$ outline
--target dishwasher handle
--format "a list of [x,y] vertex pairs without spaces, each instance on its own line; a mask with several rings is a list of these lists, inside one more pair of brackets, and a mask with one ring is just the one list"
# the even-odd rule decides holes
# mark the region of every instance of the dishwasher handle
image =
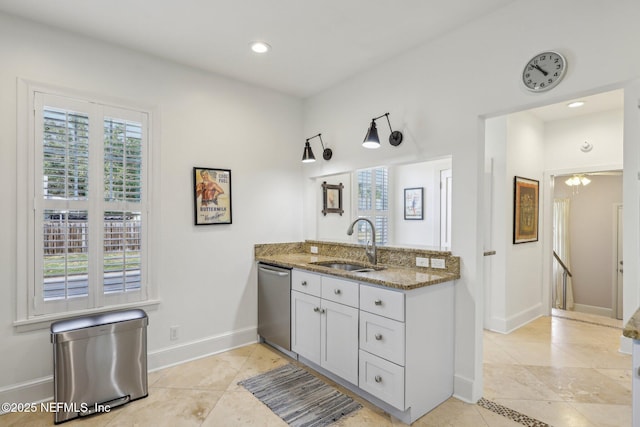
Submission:
[[289,274],[290,273],[286,272],[277,271],[262,267],[259,267],[260,271],[270,274],[275,275],[282,277],[288,276]]

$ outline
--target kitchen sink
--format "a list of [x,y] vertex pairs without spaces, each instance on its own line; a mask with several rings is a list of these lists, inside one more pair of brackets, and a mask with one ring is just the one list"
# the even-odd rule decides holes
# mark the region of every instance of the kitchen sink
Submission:
[[362,272],[366,272],[379,271],[384,269],[384,267],[375,266],[338,261],[321,261],[312,263],[315,265],[357,273]]

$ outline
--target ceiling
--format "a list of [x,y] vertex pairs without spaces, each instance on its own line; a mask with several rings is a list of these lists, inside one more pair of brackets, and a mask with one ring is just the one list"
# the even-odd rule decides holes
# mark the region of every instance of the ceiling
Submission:
[[[0,0],[0,11],[143,52],[218,74],[299,97],[311,96],[377,64],[384,62],[403,52],[440,36],[511,3],[516,0],[206,0],[54,0]],[[257,39],[267,41],[273,48],[267,55],[258,56],[249,50],[248,43]]]
[[[563,102],[532,109],[528,111],[544,122],[564,119],[568,119],[579,116],[610,110],[623,109],[624,105],[624,93],[622,89],[568,100]],[[576,108],[569,108],[568,104],[575,101],[580,101],[585,102],[583,106]]]
[[[0,11],[163,58],[182,64],[302,98],[311,96],[357,74],[505,6],[517,0],[267,0],[55,0],[0,0]],[[622,107],[622,90],[584,98],[587,102],[584,107],[573,109],[566,108],[567,102],[530,110],[544,122]],[[262,39],[273,47],[267,55],[258,55],[250,51],[249,42]]]

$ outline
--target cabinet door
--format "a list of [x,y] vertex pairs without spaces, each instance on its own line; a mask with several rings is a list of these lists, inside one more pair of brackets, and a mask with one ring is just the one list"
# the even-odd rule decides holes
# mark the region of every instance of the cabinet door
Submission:
[[358,381],[358,309],[322,299],[321,346],[321,360],[320,365],[331,372],[356,385]]
[[291,295],[291,350],[315,363],[320,365],[320,335],[321,327],[320,298],[292,290]]

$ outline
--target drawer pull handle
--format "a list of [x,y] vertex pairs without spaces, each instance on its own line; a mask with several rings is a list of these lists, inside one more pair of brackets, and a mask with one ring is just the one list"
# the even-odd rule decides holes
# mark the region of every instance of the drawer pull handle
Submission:
[[380,340],[382,340],[382,335],[378,333],[379,334],[375,334],[375,339],[379,341]]
[[302,281],[301,284],[301,286],[307,286],[307,281]]
[[375,300],[374,303],[376,306],[380,306],[382,305],[382,301],[379,299],[377,300]]
[[341,294],[341,290],[339,289],[335,289],[334,292],[334,294],[339,295]]
[[382,381],[382,377],[378,375],[377,374],[374,378],[375,382],[377,383],[381,383]]

